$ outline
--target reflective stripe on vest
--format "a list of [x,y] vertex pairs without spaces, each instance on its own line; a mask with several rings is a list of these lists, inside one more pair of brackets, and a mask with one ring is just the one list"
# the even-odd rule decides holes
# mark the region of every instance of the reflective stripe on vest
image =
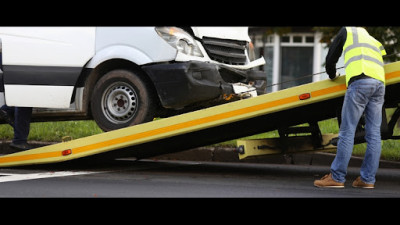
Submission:
[[[382,45],[376,40],[372,37],[367,34],[368,36],[363,35],[358,33],[358,29],[354,27],[350,28],[346,28],[347,32],[347,37],[345,45],[343,50],[345,58],[346,78],[346,85],[351,77],[359,75],[362,73],[379,80],[385,83],[383,66],[384,66],[382,55],[385,55],[386,53]],[[360,43],[360,39],[359,35],[362,36],[363,42]],[[357,52],[352,52],[353,49]]]

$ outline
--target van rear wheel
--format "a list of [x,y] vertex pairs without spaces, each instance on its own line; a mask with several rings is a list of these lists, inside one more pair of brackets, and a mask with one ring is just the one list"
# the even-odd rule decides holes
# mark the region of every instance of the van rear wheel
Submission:
[[99,79],[94,88],[91,103],[91,109],[94,120],[103,131],[109,131],[147,122],[152,121],[154,117],[155,109],[155,102],[152,94],[146,83],[137,75],[131,71],[123,70],[114,70],[109,72]]

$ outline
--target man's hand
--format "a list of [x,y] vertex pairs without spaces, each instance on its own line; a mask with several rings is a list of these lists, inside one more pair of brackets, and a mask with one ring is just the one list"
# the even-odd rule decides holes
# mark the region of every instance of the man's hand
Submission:
[[332,76],[332,78],[329,74],[329,76],[331,80],[335,80],[337,78],[341,75],[339,72],[336,72],[335,76]]

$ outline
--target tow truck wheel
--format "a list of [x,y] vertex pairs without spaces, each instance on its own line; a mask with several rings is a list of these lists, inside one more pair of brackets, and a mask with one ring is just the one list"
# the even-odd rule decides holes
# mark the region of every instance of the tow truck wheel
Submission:
[[154,100],[146,84],[139,76],[132,72],[125,70],[114,70],[109,72],[99,79],[94,88],[91,103],[91,110],[94,119],[100,128],[105,131],[109,131],[147,122],[153,120],[155,111]]

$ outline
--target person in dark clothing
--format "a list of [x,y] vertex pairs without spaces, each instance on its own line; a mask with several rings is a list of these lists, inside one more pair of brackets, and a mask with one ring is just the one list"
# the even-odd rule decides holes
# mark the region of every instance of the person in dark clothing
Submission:
[[6,122],[13,127],[14,131],[14,136],[10,147],[19,151],[28,150],[32,148],[27,142],[28,134],[29,136],[31,118],[32,112],[32,107],[10,107],[4,104],[0,109],[0,118]]
[[343,51],[343,47],[347,37],[347,33],[346,28],[342,27],[336,36],[333,42],[332,42],[327,55],[326,58],[325,68],[328,75],[330,79],[332,79],[336,78],[336,65]]
[[[29,136],[31,118],[32,112],[33,107],[10,107],[4,104],[0,109],[0,120],[4,121],[13,127],[14,132],[14,136],[10,147],[19,151],[24,150],[28,150],[32,148],[27,142],[28,134]],[[4,92],[3,74],[2,61],[2,43],[0,39],[0,92]]]
[[367,147],[362,165],[361,164],[360,175],[352,184],[353,187],[368,188],[374,188],[375,181],[375,177],[379,164],[381,149],[381,137],[380,128],[382,120],[382,113],[385,91],[385,77],[384,64],[382,56],[387,54],[381,43],[371,36],[368,33],[364,28],[358,27],[343,27],[336,36],[329,49],[326,59],[326,71],[331,79],[335,79],[336,75],[336,64],[340,56],[344,53],[344,58],[346,77],[346,83],[347,89],[344,100],[341,115],[341,121],[336,155],[331,165],[330,172],[319,180],[314,180],[314,185],[318,187],[343,188],[347,171],[347,167],[352,154],[354,143],[355,130],[363,114],[365,114],[365,139],[367,143]]

